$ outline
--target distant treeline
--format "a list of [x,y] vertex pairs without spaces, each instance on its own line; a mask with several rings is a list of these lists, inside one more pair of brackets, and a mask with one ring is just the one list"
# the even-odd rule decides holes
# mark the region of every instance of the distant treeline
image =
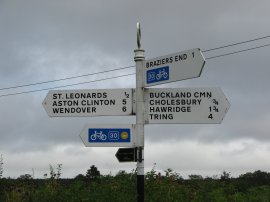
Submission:
[[[97,167],[93,165],[88,169],[85,175],[81,174],[72,179],[61,179],[61,165],[60,163],[55,171],[50,165],[50,173],[44,175],[44,179],[35,179],[29,174],[22,175],[16,179],[6,178],[0,179],[0,201],[24,202],[78,202],[83,201],[88,202],[130,202],[137,201],[136,190],[136,170],[130,172],[120,171],[115,175],[101,175]],[[243,174],[236,178],[232,178],[229,173],[224,171],[219,177],[208,177],[204,178],[200,175],[193,174],[189,176],[189,179],[184,179],[177,173],[170,169],[165,170],[164,176],[153,169],[145,174],[145,202],[215,202],[213,201],[244,202],[252,201],[264,202],[270,201],[270,173],[261,171],[260,170]]]

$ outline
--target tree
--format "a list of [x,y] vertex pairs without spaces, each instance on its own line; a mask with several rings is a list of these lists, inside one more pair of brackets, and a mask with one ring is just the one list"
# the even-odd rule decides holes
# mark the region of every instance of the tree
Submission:
[[174,171],[170,168],[169,168],[165,170],[164,170],[166,178],[170,178],[170,179],[175,181],[179,180],[182,181],[183,180],[182,176],[179,176],[181,175],[175,172],[172,172]]
[[96,166],[94,165],[93,164],[90,168],[90,169],[87,170],[86,174],[86,178],[89,179],[95,180],[96,179],[100,178],[100,172]]
[[56,179],[60,179],[62,172],[61,174],[62,168],[62,164],[57,164],[57,168],[56,169],[57,171],[56,175]]
[[[51,164],[49,165],[50,173],[50,179],[60,179],[62,172],[61,174],[62,168],[62,164],[57,164],[56,173],[55,170]],[[44,176],[46,179],[48,174],[46,173],[45,173]]]
[[73,179],[78,180],[84,180],[85,178],[85,176],[81,174],[79,174]]
[[21,175],[17,178],[23,180],[28,180],[33,179],[31,175],[29,174],[23,174],[25,175]]
[[191,174],[190,176],[189,174],[189,179],[192,180],[203,180],[203,177],[201,175]]
[[269,184],[270,182],[270,173],[265,172],[258,170],[252,173],[249,172],[243,175],[241,175],[240,174],[239,179],[245,180],[244,181],[247,183],[254,186],[265,185]]
[[223,171],[223,173],[221,175],[220,179],[223,181],[229,180],[230,178],[230,172]]
[[3,157],[1,153],[0,160],[0,180],[2,178],[3,172],[3,163],[4,165],[3,161]]

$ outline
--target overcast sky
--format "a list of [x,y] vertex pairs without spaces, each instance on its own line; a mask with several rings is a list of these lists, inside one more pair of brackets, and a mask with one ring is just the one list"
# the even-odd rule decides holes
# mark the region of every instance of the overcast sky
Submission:
[[[269,0],[254,1],[250,0],[219,1],[209,0],[130,1],[124,0],[109,1],[97,0],[64,0],[0,0],[0,89],[4,88],[86,74],[134,65],[134,49],[136,49],[136,23],[140,21],[142,30],[142,45],[147,59],[200,47],[202,51],[213,48],[270,35],[269,18]],[[235,176],[240,174],[257,170],[269,171],[270,163],[270,107],[269,79],[270,71],[270,46],[236,54],[211,59],[207,59],[201,77],[193,79],[155,86],[159,88],[204,87],[220,87],[231,104],[230,108],[221,124],[158,124],[145,126],[145,172],[150,171],[153,166],[160,172],[170,168],[185,177],[191,174],[200,174],[204,176],[220,175],[225,170]],[[135,123],[135,117],[117,117],[49,118],[42,104],[49,90],[31,93],[9,96],[4,95],[100,79],[135,72],[135,67],[124,70],[58,82],[13,89],[0,90],[0,152],[4,160],[4,177],[16,177],[28,173],[42,178],[44,173],[49,173],[49,165],[63,164],[62,177],[74,177],[78,174],[84,174],[91,165],[96,165],[102,174],[115,173],[120,170],[130,171],[136,167],[136,163],[119,163],[114,156],[118,148],[86,148],[78,136],[86,124],[112,124],[117,123],[126,124]],[[118,88],[135,88],[135,75],[109,80],[60,89],[95,89]],[[263,45],[270,43],[270,38],[263,39],[219,50],[204,52],[205,58]]]

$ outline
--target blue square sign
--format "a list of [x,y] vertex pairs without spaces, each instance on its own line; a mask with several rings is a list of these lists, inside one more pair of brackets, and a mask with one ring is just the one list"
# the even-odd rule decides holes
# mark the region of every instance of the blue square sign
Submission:
[[146,82],[147,84],[154,83],[158,82],[163,81],[169,80],[169,66],[166,66],[158,68],[155,69],[147,70],[146,75],[147,73],[146,78]]

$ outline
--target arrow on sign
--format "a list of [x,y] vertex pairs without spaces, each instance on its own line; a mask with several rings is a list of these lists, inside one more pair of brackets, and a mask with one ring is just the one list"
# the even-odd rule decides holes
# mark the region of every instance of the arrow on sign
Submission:
[[159,57],[145,61],[144,68],[144,86],[146,87],[165,83],[198,77],[200,76],[205,63],[205,60],[199,48],[186,51],[180,52],[173,54]]
[[53,90],[49,91],[46,97],[43,102],[43,105],[47,113],[51,117],[72,117],[95,116],[103,116],[132,115],[132,89],[92,89],[90,90]]
[[165,123],[169,124],[178,123],[221,123],[224,117],[230,106],[228,101],[220,88],[173,88],[169,89],[163,88],[151,88],[145,89],[146,105],[146,123],[154,124],[157,123]]
[[137,160],[137,148],[119,148],[116,154],[115,155],[119,162],[136,162]]

